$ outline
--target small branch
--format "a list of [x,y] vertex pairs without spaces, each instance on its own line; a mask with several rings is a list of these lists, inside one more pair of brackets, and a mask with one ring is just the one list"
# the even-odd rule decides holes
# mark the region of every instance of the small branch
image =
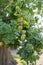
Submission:
[[12,0],[8,2],[10,3],[3,9],[6,10],[10,5],[11,7],[11,5],[13,2],[13,0]]

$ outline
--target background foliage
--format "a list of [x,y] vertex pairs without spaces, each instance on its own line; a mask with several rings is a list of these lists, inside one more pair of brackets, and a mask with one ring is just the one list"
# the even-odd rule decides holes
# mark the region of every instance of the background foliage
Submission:
[[41,52],[41,49],[43,49],[43,38],[40,33],[41,31],[40,27],[38,26],[41,24],[43,16],[43,1],[41,0],[0,0],[0,41],[4,41],[4,42],[12,47],[12,46],[16,48],[19,46],[20,46],[19,49],[18,55],[19,53],[22,60],[23,58],[27,63],[27,65],[28,65],[28,60],[30,63],[34,63],[38,58],[39,60],[39,56]]

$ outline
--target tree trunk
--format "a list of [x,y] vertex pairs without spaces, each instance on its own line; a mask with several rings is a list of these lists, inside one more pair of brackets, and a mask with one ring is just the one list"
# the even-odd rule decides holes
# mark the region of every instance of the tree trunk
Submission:
[[7,44],[3,44],[1,48],[0,46],[0,65],[17,65],[17,62],[12,58],[9,48],[5,45]]

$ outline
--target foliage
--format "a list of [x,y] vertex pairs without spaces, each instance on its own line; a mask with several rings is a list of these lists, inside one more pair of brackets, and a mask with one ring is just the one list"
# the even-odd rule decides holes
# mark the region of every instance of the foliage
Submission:
[[13,44],[15,47],[17,45],[22,47],[20,48],[18,53],[20,54],[21,58],[25,60],[27,63],[27,65],[29,60],[31,62],[29,63],[35,62],[38,58],[39,60],[39,54],[41,53],[41,49],[43,49],[43,39],[40,33],[41,31],[40,27],[39,29],[40,20],[43,16],[43,1],[41,0],[10,0],[12,1],[8,0],[0,0],[0,41],[4,41],[5,43],[11,45],[9,44]]

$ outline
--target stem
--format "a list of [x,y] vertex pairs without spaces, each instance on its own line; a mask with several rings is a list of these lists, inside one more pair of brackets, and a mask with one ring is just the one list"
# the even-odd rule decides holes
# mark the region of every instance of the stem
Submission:
[[27,65],[28,65],[28,61],[27,60]]
[[36,61],[35,60],[35,65],[36,65]]

